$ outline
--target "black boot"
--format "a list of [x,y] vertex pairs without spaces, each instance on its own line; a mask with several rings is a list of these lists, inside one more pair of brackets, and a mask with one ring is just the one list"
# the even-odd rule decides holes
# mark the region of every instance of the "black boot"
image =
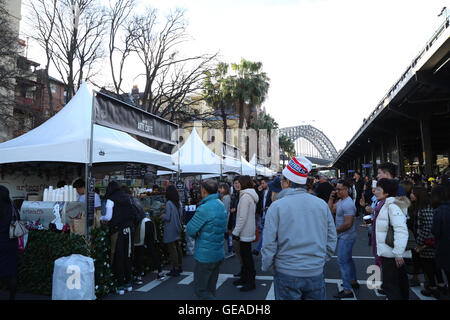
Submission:
[[247,292],[253,290],[257,289],[256,288],[255,282],[255,278],[256,274],[254,273],[250,273],[249,271],[248,276],[248,280],[240,290],[242,292]]

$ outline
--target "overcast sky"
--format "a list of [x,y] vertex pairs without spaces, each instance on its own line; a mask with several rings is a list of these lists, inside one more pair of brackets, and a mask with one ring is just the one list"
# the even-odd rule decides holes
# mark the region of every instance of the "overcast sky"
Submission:
[[189,23],[188,32],[194,39],[186,50],[195,53],[220,51],[222,61],[237,62],[242,58],[263,63],[263,68],[271,80],[268,98],[265,104],[266,109],[282,127],[311,124],[324,132],[339,150],[350,140],[362,123],[408,66],[443,21],[443,16],[437,17],[444,5],[450,9],[450,0],[215,0],[138,0],[142,6],[150,5],[164,12],[175,7],[186,8]]

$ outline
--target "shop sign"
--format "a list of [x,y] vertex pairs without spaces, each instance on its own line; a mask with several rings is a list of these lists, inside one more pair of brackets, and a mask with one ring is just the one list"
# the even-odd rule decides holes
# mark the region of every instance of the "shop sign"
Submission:
[[111,128],[132,134],[169,144],[173,145],[177,145],[177,135],[173,134],[179,128],[176,124],[121,101],[98,91],[94,97],[93,107],[94,105],[94,123],[103,126]]

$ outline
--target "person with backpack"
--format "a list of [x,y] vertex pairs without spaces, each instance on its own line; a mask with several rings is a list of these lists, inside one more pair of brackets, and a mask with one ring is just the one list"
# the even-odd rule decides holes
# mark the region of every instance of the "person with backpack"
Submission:
[[111,239],[111,258],[114,271],[117,278],[118,284],[117,292],[121,295],[125,294],[125,289],[132,292],[132,246],[133,242],[132,230],[134,226],[134,210],[129,195],[122,191],[116,181],[112,181],[108,185],[106,192],[106,215],[101,217],[100,220],[108,223],[110,229]]
[[179,240],[181,240],[182,224],[182,209],[178,191],[174,185],[169,185],[166,190],[166,194],[165,195],[167,200],[166,205],[166,213],[160,216],[160,217],[164,222],[163,242],[167,245],[172,266],[172,270],[166,275],[174,277],[179,276],[182,271],[182,251]]
[[148,217],[141,205],[132,195],[131,190],[126,186],[122,186],[121,189],[124,193],[130,195],[130,199],[133,211],[133,228],[132,232],[134,241],[134,252],[133,256],[137,275],[136,280],[136,284],[139,285],[143,284],[142,276],[144,275],[144,271],[143,258],[147,252],[150,256],[158,269],[157,279],[161,281],[165,279],[164,273],[162,271],[162,267],[160,255],[156,245],[157,238],[156,237],[156,229],[154,224],[150,217]]

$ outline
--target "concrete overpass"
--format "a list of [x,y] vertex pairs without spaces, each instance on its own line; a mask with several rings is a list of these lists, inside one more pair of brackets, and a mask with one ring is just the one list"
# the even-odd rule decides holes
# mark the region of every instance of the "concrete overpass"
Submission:
[[376,172],[376,166],[381,162],[389,161],[398,164],[398,174],[404,175],[406,171],[418,171],[428,175],[440,173],[436,158],[448,159],[450,152],[450,23],[448,18],[435,33],[401,76],[368,117],[363,120],[363,124],[335,159],[333,165],[342,171],[355,170],[366,171],[367,175]]

